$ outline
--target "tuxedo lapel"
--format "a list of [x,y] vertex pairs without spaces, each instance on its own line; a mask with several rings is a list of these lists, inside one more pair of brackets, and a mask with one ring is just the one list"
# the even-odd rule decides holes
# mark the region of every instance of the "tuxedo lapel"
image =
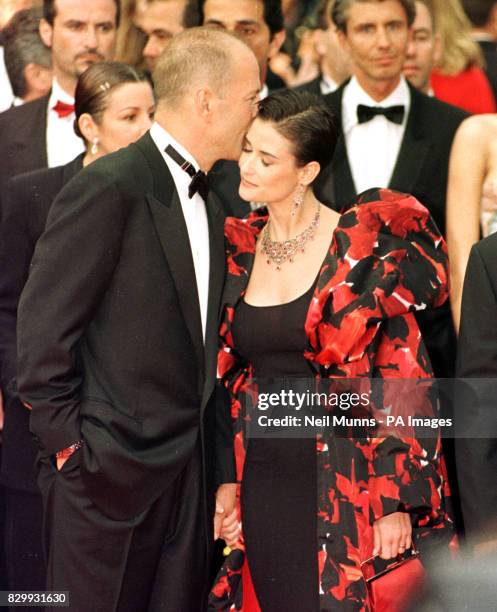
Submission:
[[403,139],[391,179],[389,184],[389,188],[409,193],[413,192],[418,180],[419,175],[424,165],[430,146],[430,137],[426,130],[424,123],[423,110],[424,96],[410,86],[411,98],[411,103],[410,110]]
[[331,172],[325,172],[326,175],[325,182],[332,182],[333,201],[336,203],[338,210],[354,198],[357,193],[353,179],[347,151],[342,122],[342,101],[344,88],[348,81],[334,92],[326,96],[325,99],[330,106],[336,118],[336,124],[338,131],[338,139],[331,167]]
[[147,194],[146,198],[148,202],[159,239],[165,255],[176,289],[181,309],[193,343],[198,363],[201,369],[204,370],[204,348],[199,301],[195,272],[188,233],[179,198],[171,175],[160,153],[153,142],[149,133],[136,144],[146,157],[152,171],[153,179],[153,193]]
[[221,299],[225,275],[224,223],[224,214],[221,203],[215,195],[211,193],[207,201],[207,210],[209,229],[210,263],[208,308],[207,319],[205,349],[205,360],[207,376],[204,398],[207,401],[215,381],[215,377],[217,357],[219,326],[219,315]]

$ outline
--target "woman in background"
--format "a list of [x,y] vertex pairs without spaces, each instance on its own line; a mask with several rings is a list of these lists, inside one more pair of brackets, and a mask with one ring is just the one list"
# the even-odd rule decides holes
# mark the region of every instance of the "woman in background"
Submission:
[[497,116],[492,114],[470,117],[463,122],[456,133],[451,152],[449,171],[447,201],[447,238],[451,268],[451,306],[456,329],[459,329],[462,292],[465,273],[471,247],[482,237],[486,237],[497,231]]
[[431,76],[431,85],[435,97],[447,103],[457,106],[474,114],[495,112],[497,108],[490,82],[482,69],[484,65],[484,58],[479,45],[471,38],[471,24],[462,7],[460,0],[430,0],[435,27],[441,38],[442,53],[441,58]]
[[44,229],[51,203],[65,184],[84,166],[103,156],[135,141],[146,132],[151,125],[154,109],[154,100],[151,86],[144,74],[127,65],[116,62],[102,62],[91,65],[79,78],[75,98],[75,131],[85,142],[86,152],[64,166],[27,173],[11,179],[2,198],[0,237],[0,353],[2,388],[8,391],[4,397],[5,420],[3,435],[3,455],[1,477],[6,493],[6,550],[9,590],[45,590],[45,571],[42,552],[41,499],[36,483],[34,467],[37,449],[29,431],[29,411],[18,401],[16,393],[16,322],[18,301],[28,275],[30,263],[36,243]]
[[[228,272],[224,291],[218,373],[230,396],[237,478],[219,487],[218,500],[237,491],[243,534],[227,561],[211,594],[210,609],[221,609],[234,596],[233,609],[294,612],[342,609],[367,610],[368,595],[360,564],[372,554],[388,560],[410,548],[412,539],[424,547],[435,533],[448,543],[452,536],[452,525],[445,508],[446,480],[439,438],[424,440],[386,436],[338,437],[331,428],[323,428],[317,437],[288,439],[247,437],[250,405],[256,378],[259,392],[266,379],[423,378],[433,375],[414,315],[418,308],[439,306],[447,297],[447,259],[444,242],[427,210],[411,196],[381,189],[364,192],[340,214],[322,205],[313,194],[312,184],[333,155],[337,135],[331,113],[315,96],[285,90],[260,102],[258,115],[248,132],[240,162],[242,199],[267,203],[245,219],[227,218],[225,225]],[[220,534],[232,545],[239,536],[235,512],[225,520]],[[237,599],[232,592],[241,575],[243,584]]]

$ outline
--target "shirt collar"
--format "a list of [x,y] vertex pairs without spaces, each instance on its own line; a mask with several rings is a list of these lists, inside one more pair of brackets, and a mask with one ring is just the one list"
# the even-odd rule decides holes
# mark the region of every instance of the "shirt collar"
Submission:
[[[194,166],[196,172],[199,168],[199,164],[191,154],[166,130],[157,122],[154,122],[150,130],[150,134],[155,143],[166,161],[172,160],[165,152],[165,150],[169,144],[187,161]],[[188,176],[188,175],[185,171],[185,175]]]
[[48,109],[52,109],[56,105],[58,101],[73,105],[75,102],[74,97],[69,95],[66,91],[64,91],[58,83],[55,77],[52,82],[51,96],[50,94]]
[[268,97],[269,93],[269,90],[267,84],[264,84],[261,89],[259,93],[259,99],[260,101]]
[[339,87],[338,83],[333,79],[327,75],[323,74],[321,76],[320,86],[321,94],[324,95],[335,91]]
[[388,107],[398,105],[403,105],[405,109],[403,124],[405,124],[410,105],[411,95],[405,78],[401,76],[400,81],[396,88],[385,98],[381,102],[377,102],[366,93],[354,76],[345,87],[342,100],[343,116],[343,129],[345,134],[358,124],[357,111],[357,106],[361,104],[369,106],[377,106]]

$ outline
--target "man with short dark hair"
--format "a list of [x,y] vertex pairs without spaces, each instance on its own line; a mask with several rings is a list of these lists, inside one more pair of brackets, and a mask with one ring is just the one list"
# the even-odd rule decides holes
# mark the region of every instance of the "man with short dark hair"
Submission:
[[190,20],[191,0],[148,0],[140,10],[139,17],[135,21],[135,25],[144,33],[147,39],[143,52],[143,58],[151,72],[156,66],[159,56],[171,41],[174,36],[180,33],[187,27],[192,27],[200,24],[194,23]]
[[[455,131],[467,113],[423,94],[408,84],[402,73],[406,58],[411,28],[415,17],[415,0],[335,0],[332,14],[342,46],[351,55],[353,76],[346,84],[324,98],[334,111],[341,128],[341,134],[332,166],[325,171],[316,186],[317,193],[339,210],[360,192],[372,187],[386,187],[413,194],[427,207],[443,233],[445,225],[445,202],[449,154]],[[436,376],[451,377],[454,371],[455,339],[449,305],[424,314],[420,313],[418,320]]]
[[83,151],[83,143],[74,132],[74,94],[78,76],[94,62],[113,58],[119,14],[119,0],[44,0],[44,17],[40,23],[40,34],[43,41],[51,50],[54,77],[50,94],[20,107],[11,109],[0,115],[0,132],[2,136],[0,143],[0,195],[7,179],[21,173],[45,167],[52,167],[66,163]]
[[17,106],[49,94],[52,83],[51,53],[41,40],[39,32],[39,25],[42,14],[41,9],[34,8],[19,11],[14,15],[2,31],[4,43],[4,59],[6,68],[14,94],[13,105]]
[[440,35],[435,30],[435,26],[430,3],[425,0],[416,0],[416,17],[411,29],[411,38],[408,46],[405,65],[403,69],[404,75],[411,84],[419,90],[428,95],[432,94],[430,79],[433,67],[440,58],[442,52]]
[[[66,185],[52,206],[44,233],[38,242],[18,311],[18,386],[21,397],[32,410],[30,425],[40,447],[40,488],[43,494],[48,545],[48,590],[69,591],[71,612],[106,611],[203,612],[207,606],[216,484],[232,483],[235,475],[228,414],[216,410],[214,394],[218,343],[218,315],[224,276],[223,212],[218,201],[209,193],[205,174],[218,158],[236,159],[240,155],[244,136],[256,112],[260,82],[257,61],[247,45],[228,33],[205,28],[192,28],[176,36],[163,53],[154,72],[157,100],[156,121],[149,132],[133,145],[91,163]],[[235,500],[232,484],[218,489],[218,521],[233,512]]]

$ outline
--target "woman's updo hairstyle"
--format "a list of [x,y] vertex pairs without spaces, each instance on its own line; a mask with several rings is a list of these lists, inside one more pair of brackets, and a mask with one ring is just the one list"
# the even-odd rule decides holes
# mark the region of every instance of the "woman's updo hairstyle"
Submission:
[[80,117],[87,112],[97,124],[99,124],[103,113],[107,109],[109,93],[116,87],[126,83],[151,82],[145,73],[125,63],[112,61],[103,61],[93,64],[80,75],[77,83],[75,95],[75,115],[74,130],[77,135],[84,140],[84,137],[79,128],[78,122]]
[[333,157],[338,135],[333,114],[326,104],[318,97],[310,93],[288,89],[277,92],[262,100],[259,104],[257,117],[262,120],[272,122],[275,128],[281,135],[292,143],[293,151],[297,161],[297,165],[301,167],[313,161],[318,162],[322,169],[330,163]]

